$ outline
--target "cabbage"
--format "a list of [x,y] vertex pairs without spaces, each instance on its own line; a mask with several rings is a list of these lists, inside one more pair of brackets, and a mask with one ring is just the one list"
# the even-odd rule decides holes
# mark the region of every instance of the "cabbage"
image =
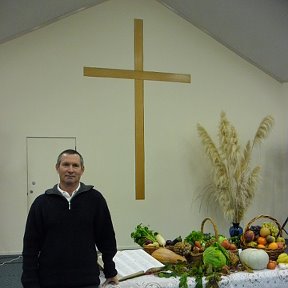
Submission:
[[213,268],[214,268],[218,269],[223,267],[228,264],[227,263],[226,257],[223,253],[219,247],[211,246],[204,250],[203,255],[203,261],[205,265],[207,265],[211,264]]

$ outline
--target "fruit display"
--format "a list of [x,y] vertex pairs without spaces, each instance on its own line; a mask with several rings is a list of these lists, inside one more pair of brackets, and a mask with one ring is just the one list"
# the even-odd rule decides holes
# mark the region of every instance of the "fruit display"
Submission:
[[[219,235],[216,226],[210,218],[206,218],[202,223],[201,231],[193,230],[189,233],[183,238],[180,235],[173,240],[167,240],[159,233],[151,229],[148,225],[138,224],[135,229],[131,234],[131,238],[133,238],[134,242],[143,247],[145,251],[151,254],[153,251],[162,247],[169,249],[173,251],[177,254],[184,257],[188,258],[192,255],[195,256],[200,255],[201,257],[203,253],[208,247],[213,246],[217,243],[227,251],[238,252],[238,248],[236,244],[235,239],[233,241],[229,239],[222,235]],[[207,220],[211,221],[214,225],[215,235],[211,235],[210,233],[203,233],[203,225]],[[235,263],[235,257],[230,256],[233,257]],[[152,248],[148,251],[148,248]]]
[[261,234],[261,228],[262,230],[262,234],[267,235],[265,236],[270,235],[273,237],[277,237],[278,233],[279,233],[279,229],[278,228],[274,223],[270,222],[264,222],[261,227],[260,232],[260,236]]
[[[264,249],[269,254],[270,260],[276,260],[278,255],[284,250],[286,246],[285,243],[285,239],[281,235],[281,231],[279,231],[279,226],[277,220],[269,216],[261,215],[250,221],[250,226],[248,225],[244,231],[243,235],[241,236],[242,248],[253,248]],[[266,221],[259,225],[252,225],[253,220],[257,220],[261,218],[267,218],[271,221]]]
[[[166,240],[160,233],[153,230],[147,225],[139,224],[131,234],[131,238],[147,252],[159,261],[166,265],[158,275],[161,277],[172,277],[179,276],[179,282],[187,283],[187,277],[195,277],[198,287],[202,287],[202,278],[211,279],[211,283],[216,283],[221,280],[221,275],[226,275],[232,272],[268,269],[288,269],[288,254],[282,253],[286,247],[285,240],[281,235],[280,227],[270,221],[266,221],[261,225],[252,225],[251,220],[241,236],[228,238],[223,235],[219,234],[215,223],[209,218],[205,218],[202,223],[201,230],[193,230],[184,237],[180,236]],[[214,230],[214,234],[203,232],[204,223],[208,221],[212,223]]]
[[267,249],[272,250],[283,249],[285,244],[285,239],[282,237],[277,236],[279,232],[279,230],[275,224],[271,222],[264,222],[262,226],[256,225],[258,226],[252,226],[247,230],[246,230],[242,236],[242,240],[247,247],[254,248]]

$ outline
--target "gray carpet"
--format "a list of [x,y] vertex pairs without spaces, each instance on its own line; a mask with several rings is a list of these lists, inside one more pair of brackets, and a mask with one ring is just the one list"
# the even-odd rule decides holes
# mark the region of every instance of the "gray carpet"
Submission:
[[22,285],[20,279],[21,279],[22,267],[22,258],[19,258],[19,255],[14,255],[12,256],[0,256],[0,288],[22,288]]

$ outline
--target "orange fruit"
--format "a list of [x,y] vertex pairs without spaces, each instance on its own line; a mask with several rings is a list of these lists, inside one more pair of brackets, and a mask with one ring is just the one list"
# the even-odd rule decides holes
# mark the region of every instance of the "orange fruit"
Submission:
[[271,242],[270,244],[269,242],[268,249],[274,250],[278,249],[278,244],[275,242]]
[[267,265],[267,269],[275,270],[274,269],[276,268],[277,264],[277,262],[275,261],[270,260]]
[[267,243],[267,242],[266,238],[265,238],[261,236],[259,236],[257,240],[258,244],[266,245]]
[[259,244],[258,243],[257,248],[264,249],[266,248],[265,245],[261,244]]

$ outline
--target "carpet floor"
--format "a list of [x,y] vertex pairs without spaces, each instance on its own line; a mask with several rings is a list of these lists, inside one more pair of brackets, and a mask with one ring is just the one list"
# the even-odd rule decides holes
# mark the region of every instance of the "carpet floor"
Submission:
[[20,279],[21,279],[22,269],[22,258],[18,255],[14,255],[12,256],[0,256],[0,287],[3,288],[22,288],[22,285]]

